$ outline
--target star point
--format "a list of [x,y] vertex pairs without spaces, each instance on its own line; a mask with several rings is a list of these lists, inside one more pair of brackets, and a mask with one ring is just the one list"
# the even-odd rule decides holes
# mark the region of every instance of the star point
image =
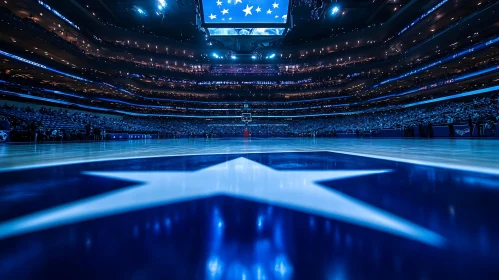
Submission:
[[279,8],[279,4],[275,2],[272,4],[272,5],[274,9],[275,9]]
[[234,6],[235,5],[238,3],[242,3],[242,0],[235,0]]
[[216,6],[221,6],[222,4],[223,3],[219,0],[217,0],[216,4],[218,5]]
[[245,12],[245,16],[249,15],[247,14],[252,15],[252,11],[251,13],[253,6],[251,6],[251,7],[247,5],[245,9],[243,9],[243,12]]
[[216,19],[216,15],[210,14],[209,18],[212,19],[210,20]]
[[267,12],[267,14],[272,14],[272,10],[270,8]]
[[230,12],[229,11],[228,9],[224,9],[220,12],[224,15],[226,14]]
[[256,10],[257,13],[261,12],[261,8],[258,6]]
[[85,175],[130,182],[132,186],[65,204],[0,223],[0,239],[56,227],[150,208],[163,205],[221,195],[268,204],[323,217],[338,220],[414,240],[437,247],[445,246],[445,239],[440,235],[401,218],[344,194],[339,191],[321,185],[317,182],[332,181],[392,172],[389,170],[312,170],[308,171],[292,170],[276,170],[254,161],[242,157],[195,171],[184,172],[174,171],[122,171],[84,172]]

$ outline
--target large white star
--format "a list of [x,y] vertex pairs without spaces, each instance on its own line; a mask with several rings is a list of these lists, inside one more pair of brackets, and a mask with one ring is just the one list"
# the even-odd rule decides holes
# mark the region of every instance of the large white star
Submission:
[[218,5],[216,6],[221,6],[222,4],[223,3],[219,0],[217,0],[216,4]]
[[267,12],[267,14],[271,14],[272,12],[272,10],[270,8]]
[[272,5],[274,9],[278,8],[279,7],[279,3],[278,5],[275,1]]
[[261,12],[261,8],[258,6],[256,10],[257,13]]
[[222,195],[264,203],[334,219],[412,239],[427,244],[439,247],[445,245],[445,239],[437,234],[389,213],[352,198],[338,191],[320,186],[316,182],[337,180],[390,172],[390,170],[346,170],[324,171],[279,171],[245,158],[239,158],[193,172],[158,171],[150,172],[142,171],[120,172],[85,172],[86,175],[136,182],[135,186],[117,190],[20,217],[0,224],[0,239],[51,228],[80,222],[178,202]]
[[210,14],[209,18],[212,20],[216,18],[216,15]]
[[227,14],[229,11],[228,9],[223,9],[222,12],[223,15]]
[[245,12],[245,16],[249,15],[247,14],[252,15],[251,11],[253,7],[252,5],[250,8],[247,4],[247,6],[244,10],[243,8],[243,12]]

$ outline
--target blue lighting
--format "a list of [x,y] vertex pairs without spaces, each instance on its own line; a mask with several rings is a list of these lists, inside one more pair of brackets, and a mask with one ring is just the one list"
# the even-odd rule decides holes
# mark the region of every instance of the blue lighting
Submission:
[[89,82],[93,82],[89,80],[78,76],[77,76],[63,72],[49,67],[18,56],[0,50],[0,55],[3,55],[8,57],[37,67],[53,72],[57,73],[61,75],[75,79],[82,81]]
[[273,53],[271,54],[266,58],[271,59],[275,58],[276,55],[277,54]]
[[238,58],[234,55],[231,55],[231,59],[236,60]]
[[[228,119],[241,119],[240,115],[215,116],[209,115],[210,116],[175,114],[157,114],[137,113],[126,111],[109,109],[98,107],[90,106],[47,98],[1,90],[0,93],[13,96],[44,101],[58,104],[69,105],[87,109],[111,112],[134,116],[151,116],[174,117],[188,118],[211,119],[215,118]],[[438,102],[448,100],[490,92],[499,91],[499,86],[495,86],[457,94],[440,98],[417,102],[405,105],[406,108],[425,104]],[[326,116],[349,115],[367,113],[365,109],[360,111],[353,111],[337,113],[310,114],[306,115],[282,115],[278,116],[266,115],[253,115],[252,118],[292,118],[307,117]],[[391,109],[391,107],[387,108],[380,108],[380,111]]]
[[495,71],[499,70],[499,66],[493,66],[495,67],[491,67],[478,71],[468,74],[463,75],[454,79],[456,81],[458,81],[470,78],[484,74]]
[[432,103],[459,98],[464,97],[471,96],[483,93],[499,90],[499,86],[496,86],[492,87],[470,91],[462,93],[449,96],[422,101],[409,104],[408,104],[404,106],[405,108],[422,105]]
[[[431,89],[491,72],[499,70],[499,65],[491,67],[449,79],[444,80],[399,93],[377,97],[361,102],[357,102],[346,104],[336,104],[321,106],[290,108],[270,108],[265,110],[274,111],[289,111],[306,110],[333,107],[339,107],[365,104],[370,102],[407,95],[412,93]],[[53,69],[43,65],[0,50],[0,54],[56,73],[87,82],[95,83],[89,80]],[[148,100],[160,100],[177,102],[211,104],[220,102],[192,101],[159,98],[152,98],[140,96],[123,89],[119,88],[107,83],[97,83],[105,85],[131,95],[139,97]],[[119,103],[131,106],[170,109],[174,107],[168,106],[161,106],[136,104],[118,100],[103,98],[96,98],[103,101]],[[334,97],[306,100],[279,102],[272,102],[270,103],[288,104],[300,102],[311,102],[321,100],[329,100],[341,98],[347,98],[347,96]],[[230,111],[239,110],[236,108],[192,108],[184,107],[183,110],[204,111],[216,110],[221,111]],[[86,98],[81,96],[45,89],[39,89],[47,92],[79,98]],[[499,37],[483,43],[479,45],[489,46],[499,41]],[[215,53],[213,55],[218,58],[223,58]],[[238,102],[225,102],[222,104],[236,103]],[[127,114],[136,114],[129,112],[120,112]],[[67,102],[63,104],[75,105]],[[96,109],[92,107],[86,106],[86,108]],[[115,111],[110,109],[104,109],[107,111]],[[155,114],[161,116],[167,116],[163,114]],[[345,113],[333,114],[336,115],[341,115]],[[83,107],[83,105],[76,105],[78,106]],[[351,112],[345,114],[351,114]],[[236,116],[230,116],[231,118]]]
[[167,4],[165,0],[158,0],[158,8],[159,12],[157,11],[156,13],[159,15],[163,13],[165,8],[166,8]]
[[263,226],[263,220],[264,220],[263,216],[258,216],[257,223],[258,230],[261,230]]
[[375,88],[381,85],[385,84],[401,79],[405,78],[434,67],[448,62],[474,52],[478,51],[496,43],[499,42],[499,36],[492,39],[482,43],[480,43],[472,47],[454,54],[437,61],[406,73],[397,77],[392,78],[385,80],[380,83],[373,86]]
[[416,24],[424,18],[439,8],[449,0],[443,0],[428,11],[422,15],[414,21],[409,25],[403,29],[397,34],[400,35]]
[[203,21],[207,24],[281,24],[285,24],[288,22],[289,0],[274,0],[270,1],[256,0],[202,0]]
[[274,269],[276,273],[277,278],[283,279],[284,278],[288,279],[291,275],[293,269],[287,257],[283,255],[281,255],[276,258],[275,263]]
[[250,57],[254,60],[258,58],[254,55],[253,55]]
[[218,59],[219,58],[220,58],[218,54],[217,53],[213,53],[212,56]]
[[44,2],[39,0],[38,3],[43,6],[48,10],[50,11],[63,20],[75,28],[79,30],[81,29],[75,24],[71,21],[69,20],[57,11],[49,6],[50,5],[45,4]]
[[[131,95],[137,96],[146,100],[168,101],[173,102],[187,103],[208,104],[239,104],[242,102],[232,101],[226,101],[222,102],[216,101],[207,101],[187,100],[183,100],[163,98],[158,98],[146,97],[142,96],[120,89],[118,89],[125,92]],[[349,98],[352,96],[333,96],[335,97],[320,98],[304,100],[279,101],[266,101],[267,104],[286,104],[303,103],[307,103],[319,101],[331,100],[345,98]],[[245,103],[251,104],[260,103],[258,102],[249,101]]]
[[152,108],[168,109],[172,109],[175,107],[169,106],[151,105],[137,104],[124,101],[120,100],[104,98],[95,98],[98,100],[113,103],[118,103],[126,105],[139,107]]
[[222,272],[222,265],[221,261],[218,257],[214,256],[209,259],[207,264],[207,268],[209,275],[213,277],[220,276]]
[[499,66],[494,66],[488,68],[467,74],[462,75],[455,78],[451,78],[432,83],[428,85],[422,86],[417,87],[419,88],[412,89],[404,92],[381,96],[367,100],[363,102],[358,102],[348,105],[358,105],[367,103],[380,100],[387,99],[393,97],[399,97],[410,94],[416,92],[433,89],[439,87],[451,84],[456,82],[474,77],[495,71],[499,70]]
[[211,36],[280,36],[284,34],[286,28],[206,28]]
[[[56,100],[48,98],[41,97],[27,94],[12,92],[10,91],[0,90],[0,93],[7,95],[21,97],[23,98],[36,100],[49,102],[52,103],[67,105],[72,105],[79,106],[79,105],[64,101]],[[109,109],[104,109],[98,108],[98,110],[105,110],[107,111]]]
[[41,89],[46,92],[50,92],[55,94],[67,96],[81,99],[85,99],[86,98],[78,95],[77,95],[63,92],[55,90],[45,89]]
[[339,6],[335,6],[335,8],[334,6],[331,12],[332,15],[336,15],[339,11],[340,10]]
[[[497,65],[474,72],[462,75],[455,78],[444,80],[404,92],[373,98],[363,102],[358,102],[347,104],[337,104],[321,106],[294,108],[271,108],[266,110],[273,111],[291,111],[309,109],[314,109],[358,105],[367,103],[378,100],[406,95],[416,92],[432,89],[447,84],[452,83],[495,71],[499,70]],[[13,95],[30,99],[34,99],[56,103],[75,106],[88,109],[112,112],[140,116],[164,116],[177,117],[200,118],[238,118],[241,116],[197,116],[169,114],[145,114],[95,107],[40,97],[18,93],[2,91],[5,94]],[[83,81],[93,83],[95,82],[76,76],[59,71],[46,66],[23,58],[0,50],[0,54],[19,61],[72,78]],[[497,90],[497,87],[492,87],[470,92],[424,101],[409,104],[404,106],[408,107],[466,96]],[[140,96],[107,83],[96,83],[108,86],[134,96],[149,100],[162,100],[175,102],[198,103],[217,103],[219,102],[188,101],[158,98],[149,98]],[[363,113],[366,111],[354,111],[352,112],[304,115],[284,116],[254,116],[257,118],[280,118],[297,117],[320,116],[345,115]],[[160,106],[136,104],[123,101],[101,98],[97,99],[109,102],[116,102],[132,106],[159,108],[164,108],[168,109],[173,107],[167,106]],[[227,111],[240,110],[236,108],[189,108],[185,107],[184,110],[207,111],[214,110]],[[327,100],[341,98],[346,98],[347,96],[333,97],[301,101],[271,102],[272,103],[284,103],[282,104],[301,102],[310,102],[320,100]],[[45,89],[39,89],[47,92],[79,98],[86,98],[77,95]],[[476,47],[489,46],[495,43],[499,42],[499,37],[480,44]],[[471,50],[471,49],[458,53],[460,54]],[[233,102],[225,102],[222,104],[235,103]],[[214,56],[219,57],[215,52]]]
[[136,11],[140,14],[142,15],[146,15],[146,13],[142,8],[138,7],[136,7]]

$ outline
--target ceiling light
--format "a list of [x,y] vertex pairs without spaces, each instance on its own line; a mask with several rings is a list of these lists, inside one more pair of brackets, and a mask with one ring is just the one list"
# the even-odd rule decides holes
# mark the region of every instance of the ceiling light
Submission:
[[337,14],[339,11],[339,7],[338,6],[334,6],[331,13],[333,15]]
[[135,10],[139,13],[139,14],[144,15],[146,14],[145,10],[141,9],[143,8],[138,7],[137,6]]

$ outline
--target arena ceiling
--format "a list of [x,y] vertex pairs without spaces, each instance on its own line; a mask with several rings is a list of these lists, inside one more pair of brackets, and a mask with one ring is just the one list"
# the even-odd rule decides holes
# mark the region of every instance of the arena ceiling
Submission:
[[[58,3],[58,5],[69,5],[76,3],[86,12],[90,13],[103,22],[125,28],[154,34],[185,42],[205,44],[205,32],[199,28],[202,18],[202,6],[211,1],[215,4],[218,0],[80,0],[72,0],[64,4]],[[378,25],[387,21],[407,5],[418,1],[402,0],[324,0],[290,0],[289,9],[290,19],[286,19],[292,29],[285,35],[284,43],[292,45],[306,43],[357,30]],[[262,7],[271,5],[277,1],[261,0],[238,0],[243,7],[247,1],[250,6],[257,6],[261,1]],[[246,16],[241,19],[250,21],[251,16]],[[225,6],[227,1],[234,3],[236,0],[223,0]],[[278,16],[280,21],[286,13]],[[223,15],[218,15],[220,21]]]

